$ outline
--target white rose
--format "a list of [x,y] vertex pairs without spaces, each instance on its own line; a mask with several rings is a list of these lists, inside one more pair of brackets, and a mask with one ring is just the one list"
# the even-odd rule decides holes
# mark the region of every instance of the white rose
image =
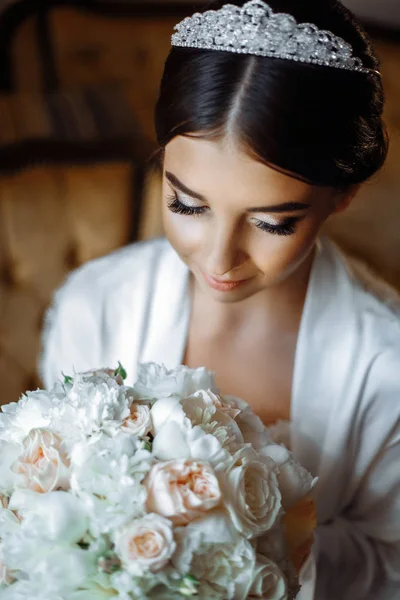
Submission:
[[267,558],[261,555],[257,555],[257,561],[254,573],[254,578],[248,598],[253,599],[259,598],[265,600],[287,600],[288,594],[288,590],[285,576],[276,564]]
[[69,467],[70,465],[66,450],[60,437],[47,429],[32,429],[23,442],[23,451],[12,466],[12,471],[18,475],[17,486],[27,488],[39,493],[44,493],[59,489],[67,490],[69,487],[70,471]]
[[188,460],[178,460],[159,463],[153,466],[144,483],[148,492],[146,506],[148,511],[156,513],[168,518],[176,525],[185,525],[219,505],[221,501],[221,493],[217,478],[209,464]]
[[116,535],[116,551],[120,558],[125,569],[133,575],[139,575],[147,571],[156,572],[164,568],[168,563],[176,548],[171,521],[156,514],[147,514],[146,516],[133,522]]
[[138,365],[137,379],[134,386],[135,397],[144,400],[154,400],[175,395],[182,397],[187,397],[199,390],[204,389],[210,389],[216,392],[214,377],[214,373],[203,368],[193,369],[184,366],[180,366],[172,370],[168,370],[164,365],[158,365],[154,363],[147,363]]
[[281,497],[277,477],[277,468],[271,459],[257,454],[253,448],[246,446],[235,454],[228,465],[224,465],[217,473],[223,493],[224,503],[229,512],[233,523],[240,533],[249,538],[258,535],[272,528],[281,513]]
[[272,459],[279,468],[278,481],[282,496],[282,505],[285,510],[288,510],[298,502],[310,492],[317,482],[317,478],[315,478],[303,467],[294,461],[292,453],[282,445],[270,444],[261,449],[260,453]]
[[122,429],[130,433],[139,437],[145,437],[152,429],[152,422],[150,412],[150,408],[145,404],[137,402],[133,402],[130,408],[130,414],[123,423]]

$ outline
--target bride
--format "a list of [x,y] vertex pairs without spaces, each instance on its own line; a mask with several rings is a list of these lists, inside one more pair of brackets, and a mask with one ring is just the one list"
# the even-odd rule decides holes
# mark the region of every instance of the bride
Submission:
[[316,577],[311,559],[304,569],[302,598],[321,600],[395,600],[400,594],[400,311],[394,293],[377,283],[366,283],[339,250],[319,233],[328,217],[346,208],[361,186],[384,165],[388,144],[382,119],[383,93],[378,61],[371,43],[352,14],[336,0],[270,0],[270,6],[258,0],[245,3],[239,0],[228,6],[216,1],[210,6],[215,12],[183,21],[174,34],[161,85],[155,120],[163,178],[162,206],[166,238],[131,245],[77,270],[57,293],[47,321],[41,367],[44,381],[48,387],[62,374],[123,362],[130,383],[134,381],[137,362],[154,361],[172,367],[182,363],[191,367],[204,366],[215,371],[220,391],[246,398],[267,425],[282,420],[291,422],[291,442],[296,458],[320,479],[316,490],[318,525],[313,553]]

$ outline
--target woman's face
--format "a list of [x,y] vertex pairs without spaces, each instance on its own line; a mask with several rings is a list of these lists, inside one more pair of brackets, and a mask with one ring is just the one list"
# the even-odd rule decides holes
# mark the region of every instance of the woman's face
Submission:
[[192,272],[200,288],[223,302],[236,302],[278,284],[291,277],[310,254],[321,226],[338,204],[338,196],[332,188],[317,187],[297,180],[258,162],[225,140],[218,142],[177,136],[165,148],[163,184],[163,217],[166,235],[171,244]]

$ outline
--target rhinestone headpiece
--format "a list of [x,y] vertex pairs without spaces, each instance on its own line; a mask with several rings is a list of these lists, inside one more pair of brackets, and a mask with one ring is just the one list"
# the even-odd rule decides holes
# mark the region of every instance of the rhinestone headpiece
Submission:
[[339,37],[335,36],[332,32],[318,29],[316,25],[309,23],[298,24],[292,15],[284,13],[274,13],[268,4],[260,0],[251,0],[241,7],[226,3],[220,10],[210,10],[203,13],[195,13],[192,17],[188,17],[173,28],[178,32],[172,35],[172,46],[225,51],[236,53],[278,58],[368,73],[381,74],[377,71],[363,67],[362,60],[353,56],[352,46]]

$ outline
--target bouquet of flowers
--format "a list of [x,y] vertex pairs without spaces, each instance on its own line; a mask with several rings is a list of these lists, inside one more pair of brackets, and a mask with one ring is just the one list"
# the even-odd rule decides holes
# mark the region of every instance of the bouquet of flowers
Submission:
[[204,599],[239,600],[250,598],[285,600],[296,597],[298,589],[297,570],[309,549],[315,517],[309,493],[315,483],[309,473],[294,461],[291,453],[284,445],[275,443],[273,431],[266,428],[242,399],[218,395],[212,374],[204,369],[178,368],[170,371],[151,362],[141,366],[134,387],[123,385],[126,374],[121,365],[114,371],[106,369],[66,376],[49,392],[39,390],[25,394],[19,402],[4,406],[0,415],[0,600],[61,600],[150,599],[166,600],[194,596]]

